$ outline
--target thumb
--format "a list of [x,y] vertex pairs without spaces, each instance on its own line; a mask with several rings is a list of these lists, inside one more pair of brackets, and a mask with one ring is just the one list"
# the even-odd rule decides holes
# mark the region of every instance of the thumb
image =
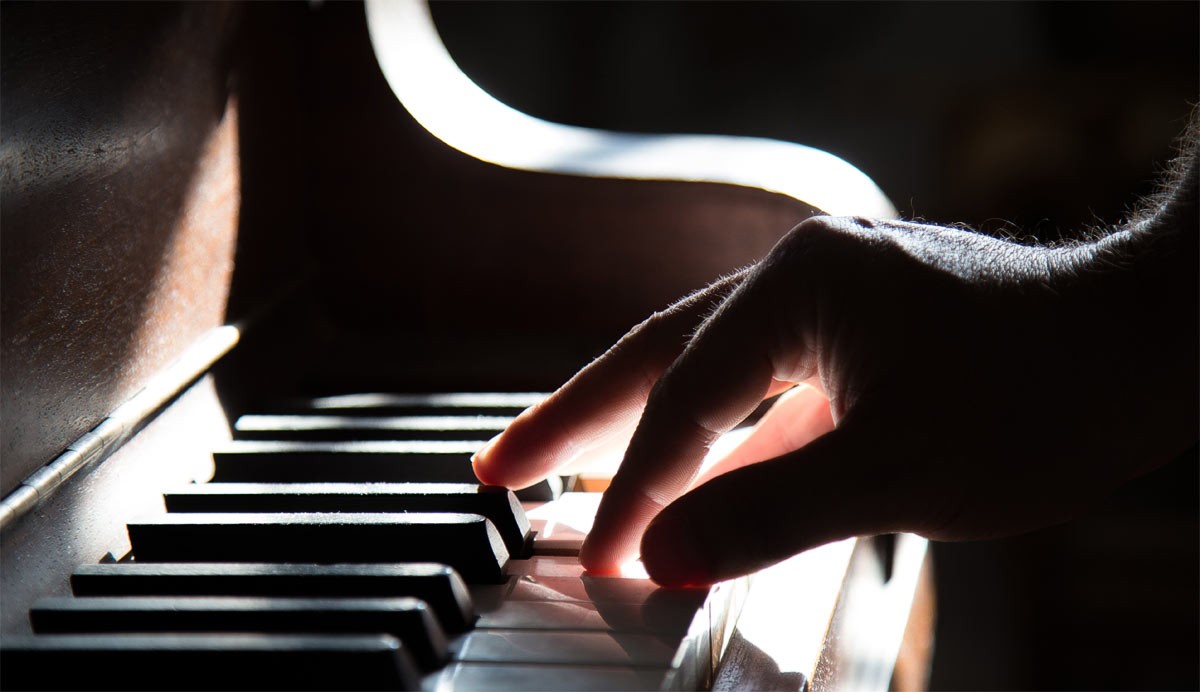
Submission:
[[858,432],[847,417],[843,425],[796,451],[723,474],[696,488],[665,508],[648,527],[641,542],[641,558],[650,577],[663,586],[701,586],[756,571],[807,549],[852,536],[896,532],[915,525],[913,508],[921,506],[910,489],[917,485],[904,469],[906,465],[894,454],[881,453],[878,437]]

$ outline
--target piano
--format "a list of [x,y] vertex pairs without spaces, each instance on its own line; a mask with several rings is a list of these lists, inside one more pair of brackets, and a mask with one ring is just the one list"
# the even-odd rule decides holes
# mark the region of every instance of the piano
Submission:
[[360,3],[25,4],[0,5],[3,231],[0,313],[3,464],[0,468],[0,683],[6,689],[877,689],[922,687],[932,648],[932,586],[924,541],[912,536],[865,537],[813,550],[755,575],[702,590],[663,590],[635,571],[617,578],[582,574],[575,556],[598,497],[595,478],[556,477],[521,493],[475,485],[466,459],[507,420],[565,379],[646,314],[764,254],[790,226],[819,211],[887,215],[891,207],[868,178],[830,155],[793,144],[732,138],[625,136],[539,122],[493,101],[454,68],[422,3],[370,0]]

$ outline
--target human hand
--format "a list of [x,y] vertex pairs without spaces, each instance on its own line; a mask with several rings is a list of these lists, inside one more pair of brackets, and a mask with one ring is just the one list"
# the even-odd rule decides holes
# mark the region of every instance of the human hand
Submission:
[[[1122,265],[1130,238],[1116,234],[1096,243],[1054,249],[1023,246],[962,230],[902,222],[816,217],[795,227],[763,261],[652,316],[541,404],[526,412],[474,459],[482,482],[520,487],[628,443],[623,462],[606,493],[580,557],[588,570],[610,572],[640,553],[650,577],[665,585],[700,585],[750,572],[806,549],[849,536],[908,531],[936,539],[986,538],[1030,530],[1072,517],[1134,475],[1165,462],[1195,439],[1194,330],[1172,331],[1133,269]],[[734,454],[685,495],[710,444],[745,418],[762,400],[795,384],[809,385],[787,395]]]

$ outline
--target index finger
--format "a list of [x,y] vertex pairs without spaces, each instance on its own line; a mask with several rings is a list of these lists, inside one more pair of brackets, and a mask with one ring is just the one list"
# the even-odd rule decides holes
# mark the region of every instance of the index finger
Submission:
[[607,447],[618,437],[630,434],[655,382],[683,348],[687,336],[713,307],[744,279],[743,270],[683,299],[634,328],[606,353],[582,370],[551,396],[521,414],[494,440],[476,453],[473,462],[475,473],[482,483],[519,488],[536,483],[559,468],[595,450]]

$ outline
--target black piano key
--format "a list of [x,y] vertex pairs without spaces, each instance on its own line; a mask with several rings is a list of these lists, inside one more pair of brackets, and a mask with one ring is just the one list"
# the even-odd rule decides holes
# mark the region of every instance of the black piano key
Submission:
[[503,487],[442,483],[209,483],[189,486],[163,494],[168,512],[276,512],[451,512],[479,514],[491,520],[503,538],[510,555],[525,555],[530,534],[530,524],[519,502],[512,492]]
[[413,598],[339,599],[215,597],[102,597],[80,598],[41,598],[28,613],[33,631],[39,634],[123,632],[174,632],[321,633],[382,633],[398,637],[424,670],[432,670],[443,664],[448,658],[446,637],[429,607],[422,601]]
[[444,482],[465,483],[478,482],[469,460],[471,455],[483,445],[484,441],[380,441],[346,442],[241,441],[214,452],[214,482]]
[[227,514],[169,514],[150,517],[127,524],[135,560],[149,562],[302,562],[306,563],[439,562],[455,568],[468,582],[501,582],[509,555],[495,526],[483,516],[472,514],[438,513],[387,514],[383,513],[312,513],[278,514],[231,513]]
[[260,440],[346,441],[353,440],[487,440],[500,433],[514,418],[507,416],[470,416],[438,415],[414,416],[359,416],[286,414],[280,415],[248,414],[240,417],[235,424],[234,434],[237,439]]
[[319,565],[315,564],[221,563],[129,563],[82,565],[71,576],[72,591],[77,596],[270,596],[340,598],[413,597],[426,602],[437,616],[444,630],[457,633],[468,629],[477,617],[470,595],[461,577],[451,567],[431,563]]
[[[478,483],[469,459],[486,442],[482,441],[370,441],[348,442],[260,441],[237,441],[213,453],[214,469],[213,482],[417,482]],[[554,476],[515,493],[521,501],[550,501],[562,495],[562,478]]]
[[60,690],[239,690],[418,689],[420,682],[419,674],[400,641],[389,635],[156,634],[109,634],[6,636],[0,649],[0,685],[3,689]]
[[396,416],[401,415],[484,415],[515,416],[527,408],[538,403],[548,395],[541,393],[447,392],[443,393],[366,393],[297,399],[283,402],[270,407],[275,410],[293,413],[314,413],[344,415]]

